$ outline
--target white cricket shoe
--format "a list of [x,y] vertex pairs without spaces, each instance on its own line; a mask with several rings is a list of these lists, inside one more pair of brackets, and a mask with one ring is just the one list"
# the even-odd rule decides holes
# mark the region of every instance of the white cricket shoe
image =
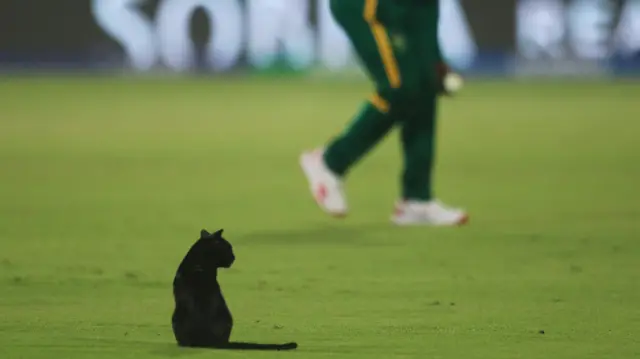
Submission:
[[324,149],[318,149],[310,152],[304,152],[300,157],[300,164],[307,179],[310,187],[311,192],[316,202],[322,210],[331,215],[337,217],[341,217],[346,216],[348,209],[341,179],[336,175],[325,165],[323,157]]
[[448,208],[437,200],[427,201],[428,202],[410,201],[403,201],[396,204],[395,212],[390,220],[397,225],[404,226],[422,225],[441,226],[457,226],[462,225],[468,222],[468,216],[465,211],[458,209]]

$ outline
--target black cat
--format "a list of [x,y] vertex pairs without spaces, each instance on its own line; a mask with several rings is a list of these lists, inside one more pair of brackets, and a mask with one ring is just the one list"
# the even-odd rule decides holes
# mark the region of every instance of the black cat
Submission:
[[212,234],[203,229],[199,238],[192,246],[181,263],[174,278],[173,287],[175,306],[172,318],[172,325],[174,334],[179,346],[190,347],[225,349],[256,350],[289,350],[297,348],[297,343],[275,344],[264,344],[237,342],[229,342],[233,324],[232,316],[222,294],[220,286],[217,280],[217,268],[230,268],[236,259],[231,244],[222,237],[222,229]]

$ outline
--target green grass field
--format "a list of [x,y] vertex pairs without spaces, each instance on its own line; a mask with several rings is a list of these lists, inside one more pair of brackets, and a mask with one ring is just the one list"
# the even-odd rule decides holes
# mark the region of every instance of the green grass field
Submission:
[[[469,209],[471,224],[460,229],[393,228],[388,221],[398,190],[400,155],[396,132],[355,169],[347,185],[352,214],[342,221],[327,218],[314,206],[298,166],[298,153],[339,132],[369,92],[368,84],[274,79],[162,79],[54,78],[5,78],[0,84],[0,358],[210,358],[233,357],[496,359],[640,358],[640,86],[632,83],[536,83],[470,82],[461,97],[442,100],[436,191],[445,202]],[[169,322],[172,308],[171,283],[178,262],[204,226],[211,230],[223,227],[239,258],[233,268],[220,274],[222,285],[236,320],[233,339],[264,342],[299,341],[297,353],[253,353],[180,350],[175,345]]]

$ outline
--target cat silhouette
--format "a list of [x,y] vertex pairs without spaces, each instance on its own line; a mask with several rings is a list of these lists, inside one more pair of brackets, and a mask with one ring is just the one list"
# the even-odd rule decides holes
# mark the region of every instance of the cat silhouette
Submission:
[[200,238],[193,244],[178,267],[173,283],[173,291],[175,307],[172,317],[172,327],[178,345],[184,347],[248,350],[290,350],[298,348],[296,342],[281,344],[263,344],[244,342],[231,342],[230,338],[233,325],[233,318],[224,298],[217,278],[218,268],[230,268],[235,261],[235,257],[232,246],[222,235],[222,228],[213,234],[204,229],[200,232]]

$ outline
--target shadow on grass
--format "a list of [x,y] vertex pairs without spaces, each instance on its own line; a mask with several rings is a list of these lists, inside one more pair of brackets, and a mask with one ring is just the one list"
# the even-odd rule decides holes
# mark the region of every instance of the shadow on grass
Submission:
[[388,233],[394,229],[385,223],[362,223],[364,224],[336,225],[332,225],[324,224],[302,229],[288,230],[281,230],[275,229],[254,231],[243,235],[235,236],[233,240],[245,244],[260,244],[315,245],[320,244],[341,245],[339,244],[349,245],[363,243],[369,243],[372,236],[384,233]]
[[179,347],[177,344],[168,343],[159,345],[154,349],[150,351],[150,354],[158,356],[167,357],[184,357],[200,353],[204,351],[211,351],[211,349],[197,349],[185,348]]
[[195,354],[206,349],[190,349],[177,347],[177,344],[169,342],[158,342],[138,340],[94,339],[83,338],[81,339],[76,339],[68,343],[46,343],[36,344],[14,345],[14,347],[20,347],[37,348],[47,350],[55,350],[92,353],[95,352],[117,352],[122,351],[147,352],[155,356],[170,357],[182,357]]

